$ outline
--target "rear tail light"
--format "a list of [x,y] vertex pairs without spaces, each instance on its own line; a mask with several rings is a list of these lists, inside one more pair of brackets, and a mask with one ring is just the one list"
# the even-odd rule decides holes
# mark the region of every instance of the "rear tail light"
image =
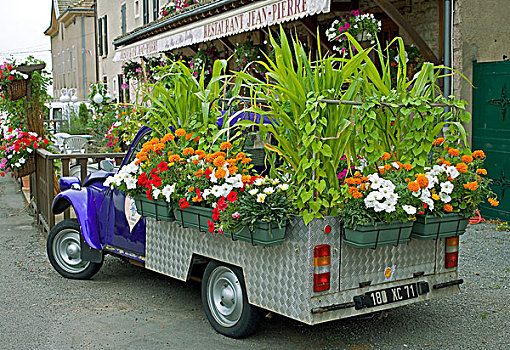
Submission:
[[326,244],[321,245],[314,246],[314,275],[314,292],[318,292],[325,291],[330,289],[330,269],[331,261],[330,246]]
[[456,237],[451,237],[446,239],[446,247],[445,264],[445,268],[450,269],[450,268],[454,268],[458,266],[458,262],[459,240],[459,236],[454,236]]

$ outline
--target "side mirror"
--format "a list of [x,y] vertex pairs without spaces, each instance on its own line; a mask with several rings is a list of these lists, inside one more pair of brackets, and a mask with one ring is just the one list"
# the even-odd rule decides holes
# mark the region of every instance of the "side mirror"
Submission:
[[81,189],[81,184],[80,180],[76,177],[61,177],[59,181],[59,187],[62,192],[69,189],[73,188],[74,189]]
[[103,160],[100,162],[100,166],[101,170],[102,170],[106,172],[113,172],[114,170],[114,165],[112,161],[110,160]]

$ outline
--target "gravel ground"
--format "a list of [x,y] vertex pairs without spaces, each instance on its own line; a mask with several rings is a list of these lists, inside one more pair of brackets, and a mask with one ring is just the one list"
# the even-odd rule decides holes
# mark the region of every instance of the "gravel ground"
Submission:
[[44,237],[32,226],[33,218],[25,213],[15,216],[26,204],[12,179],[0,179],[0,288],[2,299],[0,306],[0,333],[2,337],[1,349],[226,349],[501,349],[510,349],[509,307],[510,255],[510,233],[496,231],[494,224],[481,224],[471,227],[461,240],[460,277],[465,280],[461,294],[394,309],[371,317],[347,319],[311,327],[278,315],[270,319],[264,319],[259,330],[250,338],[242,340],[229,339],[214,332],[206,320],[200,301],[200,285],[196,283],[183,283],[129,264],[119,259],[108,257],[101,271],[90,281],[65,280],[53,270],[46,257]]

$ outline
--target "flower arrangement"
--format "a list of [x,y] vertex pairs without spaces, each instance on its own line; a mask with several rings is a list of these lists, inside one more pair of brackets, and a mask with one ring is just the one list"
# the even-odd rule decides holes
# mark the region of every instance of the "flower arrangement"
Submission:
[[189,65],[190,68],[193,72],[193,77],[199,77],[203,68],[206,76],[212,75],[214,61],[219,60],[219,53],[215,46],[211,45],[205,49],[199,49],[194,57],[190,60]]
[[384,163],[379,167],[377,172],[373,172],[364,176],[360,171],[356,171],[353,176],[345,178],[343,186],[345,200],[340,210],[345,225],[352,228],[358,225],[382,223],[405,222],[413,218],[417,211],[416,205],[419,203],[412,195],[411,191],[405,183],[410,180],[413,167],[410,163],[403,164],[397,160],[387,163],[391,158],[390,154],[386,152],[380,160]]
[[246,69],[246,72],[250,74],[263,74],[264,72],[263,67],[258,64],[252,64],[250,63],[255,62],[261,58],[261,46],[255,45],[249,36],[247,40],[241,43],[236,43],[235,51],[233,56],[234,62],[234,66],[236,71],[242,71]]
[[202,3],[205,0],[176,0],[174,1],[169,1],[164,5],[161,8],[159,13],[159,17],[162,18],[173,14],[193,5]]
[[13,129],[12,127],[8,127],[3,134],[3,140],[0,153],[2,157],[0,164],[0,176],[5,176],[5,171],[10,170],[20,170],[29,160],[33,155],[37,148],[46,148],[50,142],[47,138],[40,137],[36,133],[32,132],[24,131],[20,128]]
[[420,199],[424,208],[420,213],[441,216],[447,213],[456,213],[467,218],[473,216],[480,203],[487,199],[491,206],[496,206],[500,203],[493,197],[494,193],[489,189],[490,179],[486,178],[487,171],[483,166],[485,155],[483,151],[479,150],[472,152],[448,146],[445,138],[438,138],[433,143],[435,154],[439,153],[443,156],[438,158],[436,163],[424,173],[416,174],[416,180],[408,183],[408,188],[412,191],[414,196]]
[[19,80],[23,79],[23,76],[19,73],[15,71],[12,63],[5,61],[4,63],[0,65],[0,86],[6,86],[11,83],[15,80]]
[[[348,33],[358,41],[370,41],[371,44],[374,44],[376,35],[381,29],[381,21],[377,20],[372,13],[365,13],[358,9],[349,13],[351,14],[344,15],[334,21],[331,26],[326,32],[329,41],[333,41],[338,42],[339,46],[334,46],[333,49],[339,53],[344,54],[349,52],[350,46],[349,41],[344,34]],[[355,51],[355,47],[351,47],[351,49]]]

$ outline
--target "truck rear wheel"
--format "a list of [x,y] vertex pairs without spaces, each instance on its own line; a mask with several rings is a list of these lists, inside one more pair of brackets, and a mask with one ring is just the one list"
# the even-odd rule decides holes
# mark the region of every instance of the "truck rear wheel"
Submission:
[[80,235],[81,235],[79,223],[76,219],[67,219],[58,223],[49,233],[47,241],[47,252],[50,262],[57,272],[64,277],[72,279],[89,279],[97,273],[103,264],[81,260],[81,248]]
[[243,338],[255,332],[258,326],[260,317],[257,309],[248,303],[243,275],[241,269],[214,261],[210,261],[205,270],[202,282],[201,290],[202,302],[207,318],[214,329],[218,332],[229,337],[236,338]]

